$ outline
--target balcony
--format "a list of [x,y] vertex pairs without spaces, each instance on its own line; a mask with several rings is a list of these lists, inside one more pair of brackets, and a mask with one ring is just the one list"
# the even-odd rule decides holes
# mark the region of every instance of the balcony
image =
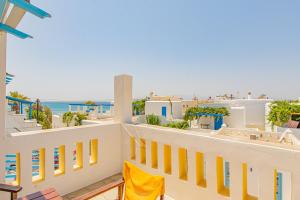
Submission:
[[[4,136],[1,141],[0,176],[5,183],[5,178],[9,175],[6,169],[7,165],[11,159],[11,155],[15,155],[14,174],[9,182],[10,184],[21,185],[23,189],[19,196],[28,194],[51,187],[55,187],[62,196],[81,189],[122,172],[123,161],[128,160],[147,172],[164,176],[166,181],[166,194],[176,200],[210,199],[215,200],[252,200],[256,199],[269,200],[300,200],[300,194],[297,189],[300,185],[300,171],[298,166],[300,158],[300,151],[299,146],[292,143],[279,144],[266,140],[252,140],[243,138],[243,130],[221,129],[219,135],[214,132],[188,131],[141,124],[130,124],[131,113],[131,79],[127,76],[118,76],[115,80],[115,113],[114,120],[108,120],[100,124],[94,124],[77,127],[73,127],[17,133]],[[7,199],[1,192],[1,199]],[[234,132],[241,137],[234,137]],[[123,87],[118,87],[119,83]]]
[[[205,199],[243,199],[248,199],[247,188],[252,186],[247,185],[245,166],[251,165],[258,175],[257,184],[257,199],[274,199],[274,183],[276,170],[282,170],[291,174],[291,186],[285,190],[290,192],[290,199],[299,199],[299,194],[296,189],[300,183],[300,172],[297,166],[300,153],[298,149],[293,149],[272,146],[264,143],[253,143],[233,140],[229,138],[220,138],[190,131],[180,131],[175,129],[161,128],[142,125],[122,124],[111,121],[100,125],[90,125],[77,128],[65,128],[54,130],[30,132],[13,135],[5,140],[6,144],[3,150],[4,155],[15,154],[19,156],[16,165],[16,184],[23,185],[22,195],[30,193],[50,187],[54,187],[63,195],[80,189],[98,181],[116,174],[121,173],[123,160],[129,160],[144,170],[151,173],[165,176],[167,194],[175,199],[197,199],[201,197]],[[38,150],[40,155],[39,175],[33,177],[32,168],[32,150]],[[230,184],[226,186],[223,183],[223,160],[228,161],[230,173]],[[55,170],[54,166],[55,154],[55,148],[63,148],[59,153],[59,167]],[[76,158],[75,163],[73,153],[76,148]]]

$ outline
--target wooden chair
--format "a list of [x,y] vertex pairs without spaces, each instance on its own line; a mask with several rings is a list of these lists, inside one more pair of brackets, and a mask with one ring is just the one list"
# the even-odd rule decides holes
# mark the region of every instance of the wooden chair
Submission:
[[[111,182],[101,187],[91,191],[73,199],[74,200],[87,200],[115,188],[118,188],[118,193],[117,200],[122,200],[124,196],[128,196],[126,197],[133,200],[137,200],[131,198],[138,198],[138,196],[142,194],[136,194],[136,197],[130,196],[130,197],[125,194],[124,189],[132,192],[129,193],[134,193],[138,191],[137,180],[135,176],[136,175],[131,176],[127,175],[126,177],[126,169],[131,168],[133,168],[135,172],[141,175],[141,173],[146,176],[156,177],[157,178],[152,180],[154,180],[154,183],[158,188],[155,189],[163,189],[157,194],[160,198],[160,200],[164,200],[164,195],[161,193],[164,193],[164,178],[159,176],[154,176],[146,173],[136,167],[130,163],[126,161],[125,160],[124,166],[123,177],[125,178],[115,181]],[[141,195],[146,195],[148,191],[149,191],[152,195],[155,190],[154,188],[150,189],[149,188],[153,187],[153,184],[151,187],[151,183],[149,183],[149,178],[147,182],[146,180],[140,187],[144,187],[146,186],[147,190],[143,190],[143,194]],[[157,180],[159,179],[160,183],[161,183],[160,188],[157,184]],[[148,184],[146,185],[142,185],[146,182]],[[150,199],[154,196],[149,196]],[[125,181],[127,180],[128,182]],[[157,199],[152,199],[155,200]]]

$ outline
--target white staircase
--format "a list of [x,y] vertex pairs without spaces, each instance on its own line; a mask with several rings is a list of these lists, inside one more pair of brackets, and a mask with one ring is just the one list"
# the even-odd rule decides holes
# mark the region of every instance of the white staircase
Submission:
[[6,118],[6,132],[7,134],[11,133],[22,132],[38,130],[42,130],[42,126],[40,124],[39,125],[35,119],[29,120],[26,119],[26,115],[24,114],[17,114],[13,111],[7,111]]

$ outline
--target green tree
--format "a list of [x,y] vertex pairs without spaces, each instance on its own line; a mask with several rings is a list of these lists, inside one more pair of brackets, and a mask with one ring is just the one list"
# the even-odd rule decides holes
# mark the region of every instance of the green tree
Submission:
[[[11,91],[10,94],[11,97],[24,100],[28,100],[30,99],[26,96],[16,91]],[[19,111],[20,107],[19,102],[13,101],[10,100],[9,102],[13,104],[12,109],[14,111],[18,114],[20,113],[20,109]]]
[[268,120],[271,124],[273,128],[274,125],[278,126],[282,126],[290,120],[292,116],[292,114],[300,113],[300,105],[299,105],[295,103],[291,102],[284,100],[286,101],[275,101],[270,104],[270,111],[268,115]]
[[16,91],[11,91],[10,94],[11,97],[20,99],[24,100],[28,100],[30,99],[26,96]]
[[86,114],[82,114],[77,112],[76,114],[75,112],[74,118],[75,122],[75,126],[81,126],[82,125],[82,121],[87,119],[87,115]]
[[95,101],[89,100],[85,102],[84,103],[84,104],[89,105],[95,105],[97,103]]
[[133,108],[134,114],[144,114],[145,112],[145,106],[146,98],[142,99],[141,99],[133,101]]
[[[52,112],[50,108],[45,106],[46,107],[39,106],[39,110],[37,112],[37,108],[36,106],[37,105],[33,106],[32,114],[32,118],[37,120],[38,123],[42,125],[42,129],[51,129],[52,127]],[[29,116],[29,112],[27,108],[27,116]]]
[[73,112],[67,112],[63,114],[63,116],[62,120],[65,125],[66,123],[66,125],[68,128],[73,120],[74,114]]

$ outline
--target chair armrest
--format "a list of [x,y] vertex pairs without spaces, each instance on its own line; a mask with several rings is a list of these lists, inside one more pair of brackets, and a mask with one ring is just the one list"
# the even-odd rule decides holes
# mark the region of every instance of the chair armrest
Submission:
[[8,192],[12,193],[16,193],[22,190],[22,187],[18,186],[14,186],[5,184],[0,184],[0,191]]
[[81,196],[77,197],[71,200],[87,200],[101,194],[117,187],[122,188],[123,188],[123,187],[125,183],[123,179],[119,179],[119,180],[112,182],[109,183],[85,194]]

